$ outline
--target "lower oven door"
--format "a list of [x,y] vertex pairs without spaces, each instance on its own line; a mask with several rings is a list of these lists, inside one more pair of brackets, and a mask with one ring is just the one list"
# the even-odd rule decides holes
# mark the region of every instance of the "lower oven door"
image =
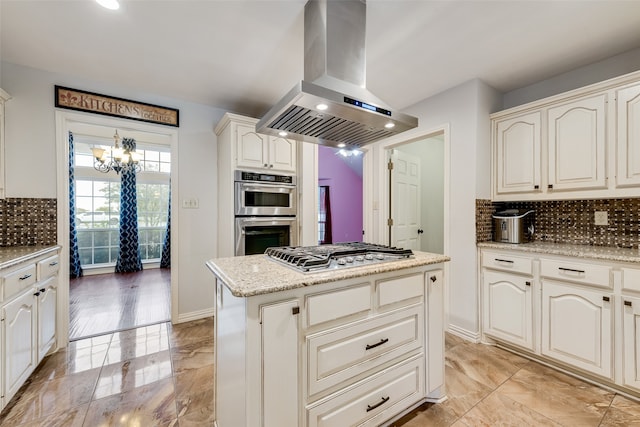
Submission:
[[293,217],[237,217],[235,222],[235,252],[236,256],[250,255],[255,254],[261,254],[265,252],[266,248],[280,246],[293,246],[297,245],[297,218]]

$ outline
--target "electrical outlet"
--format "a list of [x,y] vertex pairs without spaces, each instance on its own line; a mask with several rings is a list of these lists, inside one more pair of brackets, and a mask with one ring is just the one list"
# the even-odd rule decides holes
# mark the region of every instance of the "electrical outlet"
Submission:
[[594,219],[595,225],[600,225],[605,226],[609,225],[608,216],[608,212],[606,211],[595,211],[594,215]]
[[189,199],[183,199],[182,202],[182,207],[185,209],[198,209],[199,207],[199,200],[196,198],[191,198]]

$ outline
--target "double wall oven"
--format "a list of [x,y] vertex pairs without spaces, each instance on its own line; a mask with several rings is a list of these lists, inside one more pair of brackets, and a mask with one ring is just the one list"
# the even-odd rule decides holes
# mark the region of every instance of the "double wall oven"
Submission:
[[267,174],[235,170],[235,255],[263,254],[268,247],[297,245],[298,222],[297,217],[297,193],[295,176]]

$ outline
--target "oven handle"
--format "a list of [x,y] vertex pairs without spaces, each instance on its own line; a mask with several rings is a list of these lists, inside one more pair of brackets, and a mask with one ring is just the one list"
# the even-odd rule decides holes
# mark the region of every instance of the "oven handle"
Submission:
[[260,189],[269,189],[273,190],[284,189],[288,191],[294,189],[295,189],[295,185],[280,183],[269,184],[251,183],[239,182],[239,184],[242,189],[243,190],[255,188]]
[[283,221],[286,223],[296,221],[297,217],[270,217],[266,218],[254,217],[247,217],[249,218],[241,219],[240,221],[241,223],[252,222],[272,222]]

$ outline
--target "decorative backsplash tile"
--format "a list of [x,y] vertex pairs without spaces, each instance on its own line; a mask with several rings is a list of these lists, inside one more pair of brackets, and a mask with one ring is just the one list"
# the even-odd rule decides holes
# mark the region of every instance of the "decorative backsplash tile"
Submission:
[[0,200],[0,246],[52,245],[57,243],[57,199],[25,198],[8,198]]
[[[477,242],[492,240],[492,220],[491,216],[494,212],[509,208],[532,209],[536,210],[534,240],[598,246],[610,246],[637,249],[640,243],[640,199],[634,198],[622,199],[581,200],[559,201],[515,202],[493,202],[484,199],[476,200],[476,238]],[[608,215],[609,226],[595,225],[594,217],[595,211],[606,211]]]

